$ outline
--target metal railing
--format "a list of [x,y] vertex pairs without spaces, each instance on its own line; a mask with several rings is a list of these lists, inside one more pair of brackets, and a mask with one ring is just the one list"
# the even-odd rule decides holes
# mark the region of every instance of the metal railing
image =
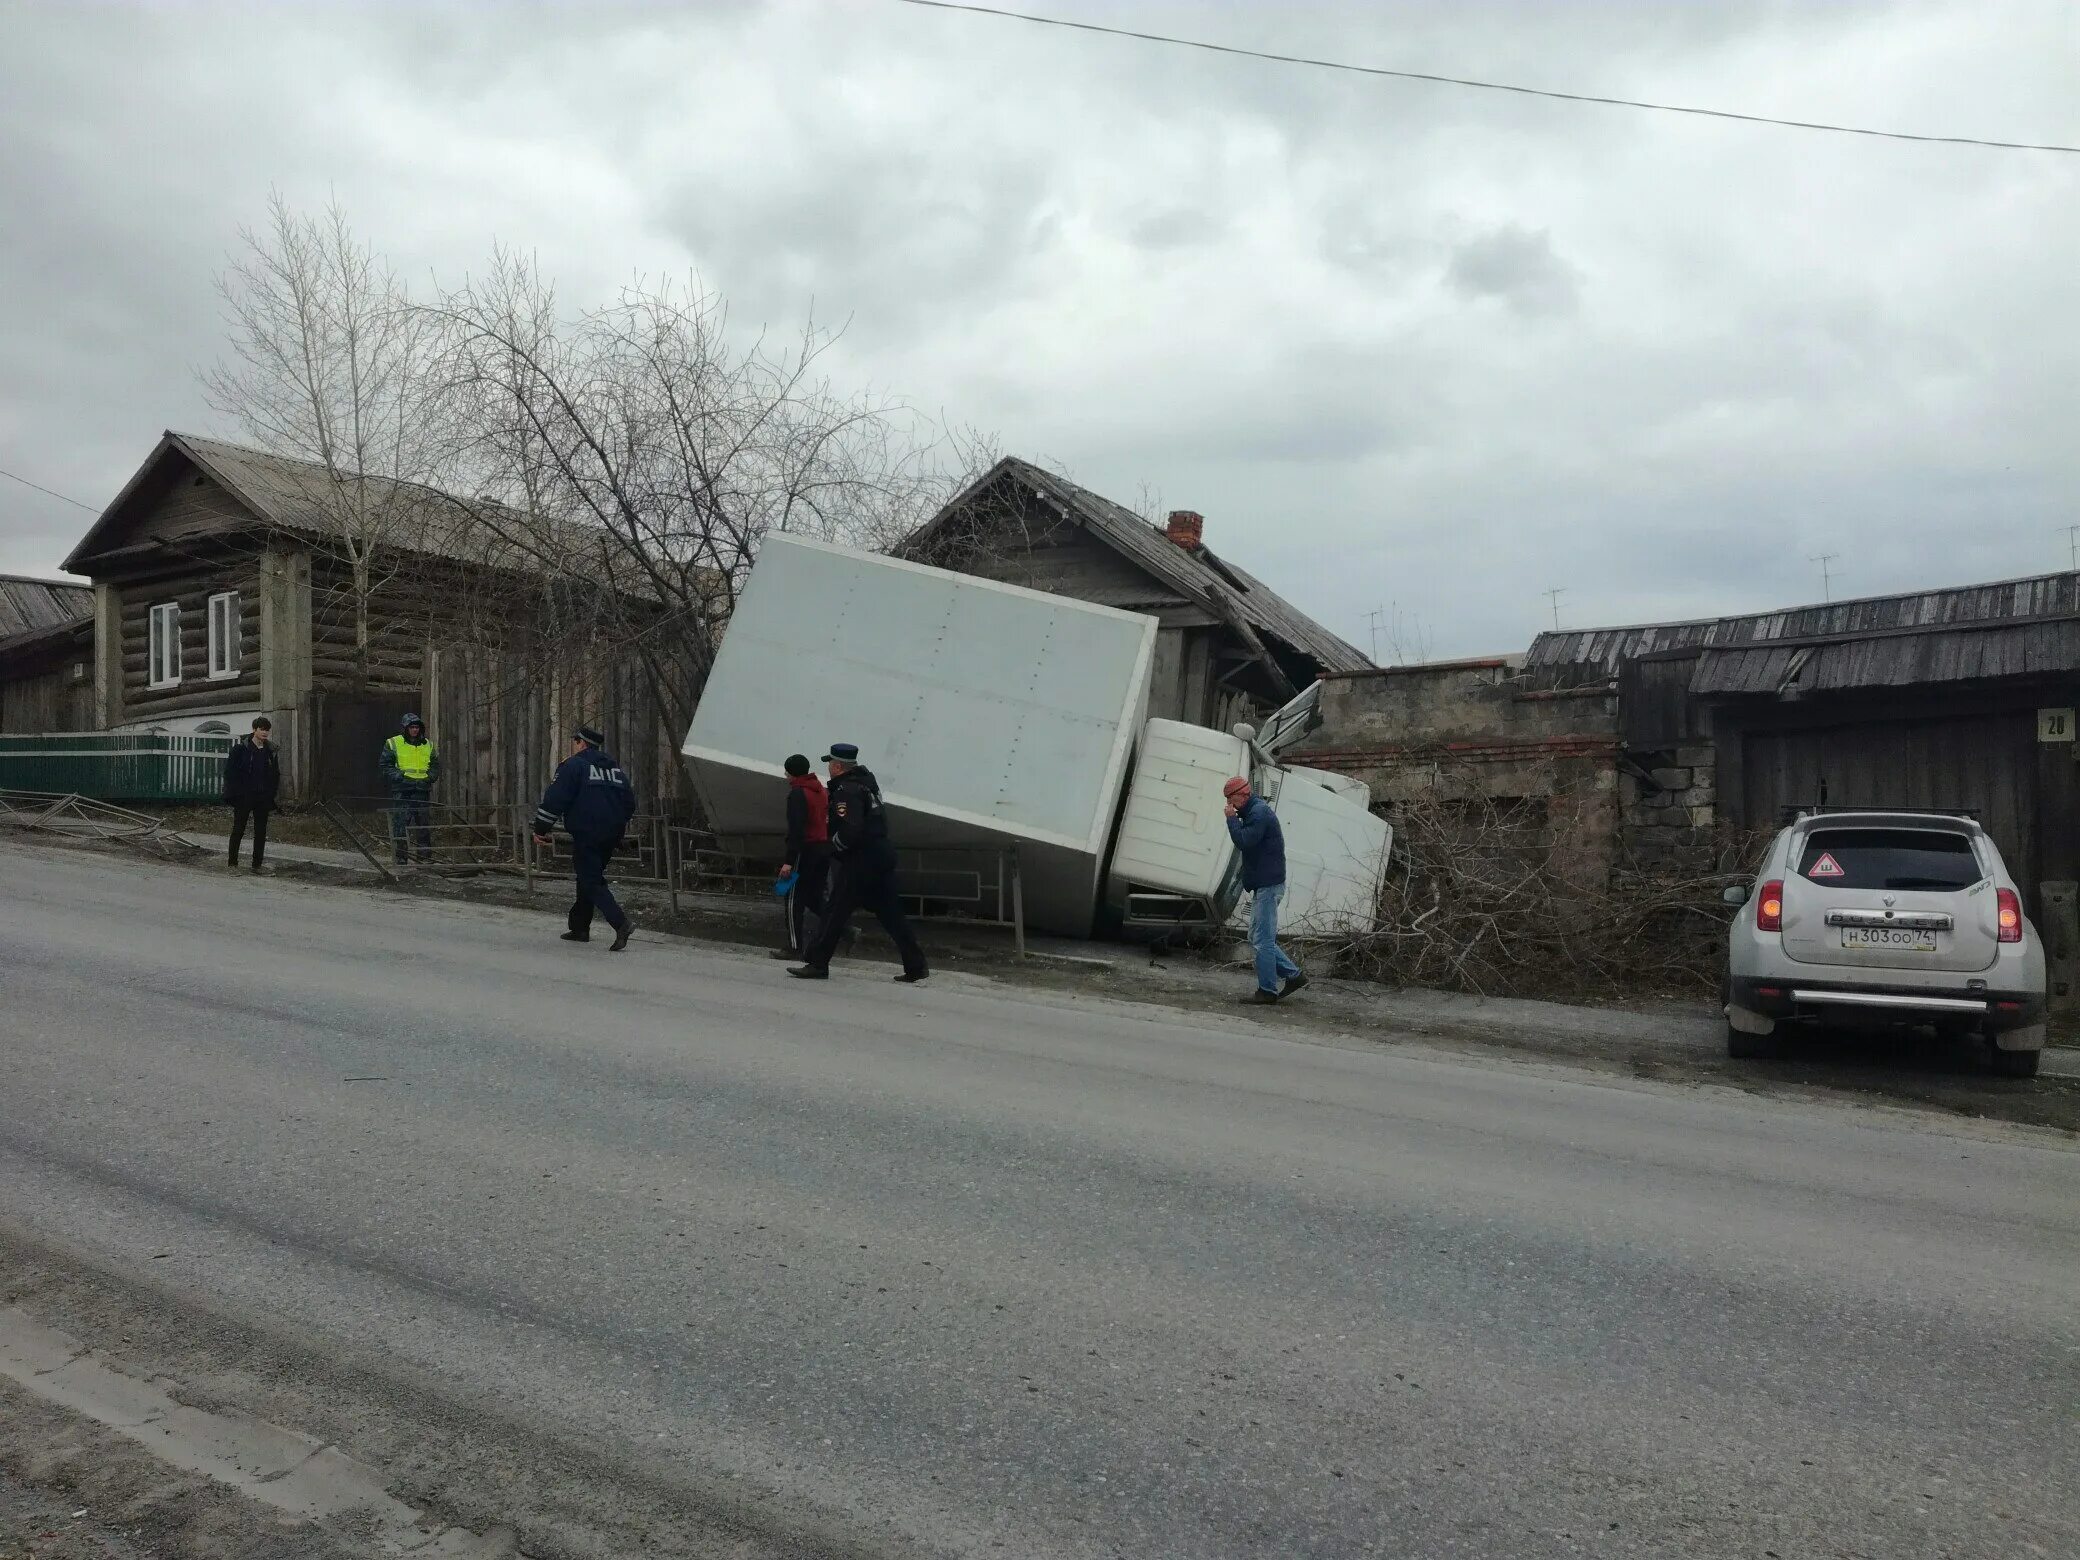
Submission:
[[163,851],[170,847],[193,849],[192,842],[166,826],[164,820],[73,793],[61,794],[0,790],[0,825],[51,832],[76,837],[127,841],[146,844]]
[[169,803],[218,801],[221,795],[224,763],[231,746],[230,737],[98,732],[0,736],[0,789],[115,800]]

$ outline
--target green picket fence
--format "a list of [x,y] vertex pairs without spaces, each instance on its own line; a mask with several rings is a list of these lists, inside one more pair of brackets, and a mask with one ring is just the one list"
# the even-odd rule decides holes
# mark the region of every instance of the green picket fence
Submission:
[[0,736],[0,790],[79,795],[102,800],[167,803],[214,802],[220,799],[224,764],[233,739],[222,736],[179,736],[159,734],[57,733],[25,736]]

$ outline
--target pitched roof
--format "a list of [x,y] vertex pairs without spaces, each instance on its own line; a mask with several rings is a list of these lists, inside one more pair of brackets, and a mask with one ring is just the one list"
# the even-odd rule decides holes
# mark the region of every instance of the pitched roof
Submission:
[[0,573],[0,641],[63,627],[91,616],[93,609],[92,587],[87,584]]
[[1257,579],[1203,545],[1187,548],[1171,541],[1164,530],[1117,503],[1027,461],[1006,456],[895,549],[900,555],[913,557],[980,492],[1007,475],[1187,599],[1206,606],[1224,620],[1235,616],[1256,630],[1313,659],[1323,673],[1366,670],[1372,663],[1358,650],[1290,604]]
[[[115,529],[126,502],[170,456],[182,456],[225,488],[269,528],[317,538],[346,536],[350,523],[339,499],[342,486],[361,483],[374,505],[397,505],[397,516],[381,539],[402,551],[519,570],[542,569],[549,561],[538,555],[549,550],[559,566],[596,565],[613,546],[605,530],[559,522],[534,521],[489,499],[465,502],[430,486],[380,477],[334,476],[322,464],[168,429],[157,446],[65,561],[70,569],[102,550],[96,545]],[[502,542],[496,531],[527,535],[527,548]],[[484,525],[502,516],[513,522],[509,528]]]
[[1689,689],[1695,695],[1773,694],[1793,685],[1810,692],[2046,674],[2080,669],[2080,572],[2069,571],[2014,580],[1833,602],[1752,614],[1660,624],[1540,633],[1526,661],[1532,668],[1590,670],[1614,677],[1625,662],[1661,652],[1696,650],[1700,660]]

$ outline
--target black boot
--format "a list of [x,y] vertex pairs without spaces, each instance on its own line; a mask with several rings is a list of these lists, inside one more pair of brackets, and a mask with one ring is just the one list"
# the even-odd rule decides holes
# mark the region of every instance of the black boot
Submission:
[[628,945],[634,928],[632,920],[624,922],[610,945],[609,951],[616,952],[624,951]]
[[573,930],[568,930],[560,935],[560,939],[573,942],[584,943],[590,941],[589,932],[581,932]]

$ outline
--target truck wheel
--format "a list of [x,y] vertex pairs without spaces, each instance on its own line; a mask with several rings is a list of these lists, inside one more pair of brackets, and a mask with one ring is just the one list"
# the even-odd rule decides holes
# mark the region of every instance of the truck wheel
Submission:
[[1990,1041],[1990,1069],[1994,1075],[2007,1078],[2028,1079],[2038,1076],[2041,1057],[2041,1050],[2005,1050]]

